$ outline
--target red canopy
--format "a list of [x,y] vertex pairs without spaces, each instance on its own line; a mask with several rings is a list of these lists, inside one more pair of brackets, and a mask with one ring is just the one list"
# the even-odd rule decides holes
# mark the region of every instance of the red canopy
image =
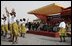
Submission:
[[71,7],[67,7],[69,8],[64,9],[62,13],[60,14],[65,15],[69,15],[67,16],[68,18],[68,19],[64,21],[67,22],[71,22]]

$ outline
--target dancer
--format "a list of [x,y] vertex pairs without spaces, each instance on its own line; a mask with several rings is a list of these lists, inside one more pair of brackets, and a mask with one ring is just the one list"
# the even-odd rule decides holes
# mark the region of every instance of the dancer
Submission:
[[12,40],[8,40],[11,42],[13,41],[12,38],[13,38],[12,29],[12,14],[10,14],[7,8],[8,7],[5,7],[7,18],[8,16],[8,23],[9,27],[8,27],[10,30],[10,37],[8,37]]
[[[13,25],[12,23],[13,31],[12,30],[13,35],[13,45],[15,42],[18,43],[18,35],[19,35],[17,22],[16,21],[16,14],[13,8],[12,10],[12,14],[11,12],[12,16],[12,21]],[[14,39],[15,37],[15,41]]]
[[63,42],[67,41],[65,39],[65,37],[67,33],[65,27],[66,29],[66,25],[63,19],[59,26],[60,27],[59,34],[61,42],[60,40],[61,43],[62,41],[62,36],[64,40]]
[[22,29],[22,19],[20,19],[18,26],[19,33],[21,34],[22,37],[22,31],[21,33]]
[[5,38],[7,38],[8,30],[8,23],[7,18],[8,17],[4,16],[4,24],[5,34]]
[[26,30],[26,24],[28,21],[29,20],[28,18],[27,22],[26,21],[25,17],[24,19],[23,17],[22,29],[22,36],[24,39],[26,32],[27,28]]

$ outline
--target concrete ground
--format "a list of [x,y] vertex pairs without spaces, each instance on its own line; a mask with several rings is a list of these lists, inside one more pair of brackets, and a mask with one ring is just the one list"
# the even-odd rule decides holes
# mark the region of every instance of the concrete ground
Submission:
[[[18,44],[12,44],[12,42],[7,41],[10,40],[6,38],[5,40],[1,35],[1,45],[71,45],[71,37],[66,37],[66,42],[59,42],[60,40],[61,39],[57,38],[45,36],[32,34],[27,33],[25,36],[27,37],[23,38],[19,36],[18,39]],[[8,36],[9,38],[9,33]]]

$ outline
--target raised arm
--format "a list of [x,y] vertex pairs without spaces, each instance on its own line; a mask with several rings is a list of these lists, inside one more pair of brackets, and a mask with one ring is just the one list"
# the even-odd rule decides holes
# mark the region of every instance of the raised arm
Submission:
[[5,8],[7,16],[9,16],[9,12],[6,6]]

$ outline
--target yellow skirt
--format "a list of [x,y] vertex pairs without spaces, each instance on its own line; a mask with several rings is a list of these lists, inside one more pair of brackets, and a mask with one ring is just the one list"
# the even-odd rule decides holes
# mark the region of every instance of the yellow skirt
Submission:
[[12,24],[9,24],[10,32],[12,35]]
[[5,30],[8,34],[8,25],[4,25]]
[[1,25],[1,29],[4,33],[4,25]]
[[15,35],[19,35],[18,28],[18,26],[16,22],[14,23],[13,24],[13,34]]
[[26,33],[26,27],[24,26],[22,26],[22,33]]
[[59,31],[59,36],[67,36],[67,33],[65,28],[61,28]]
[[21,25],[18,25],[18,31],[21,32]]

